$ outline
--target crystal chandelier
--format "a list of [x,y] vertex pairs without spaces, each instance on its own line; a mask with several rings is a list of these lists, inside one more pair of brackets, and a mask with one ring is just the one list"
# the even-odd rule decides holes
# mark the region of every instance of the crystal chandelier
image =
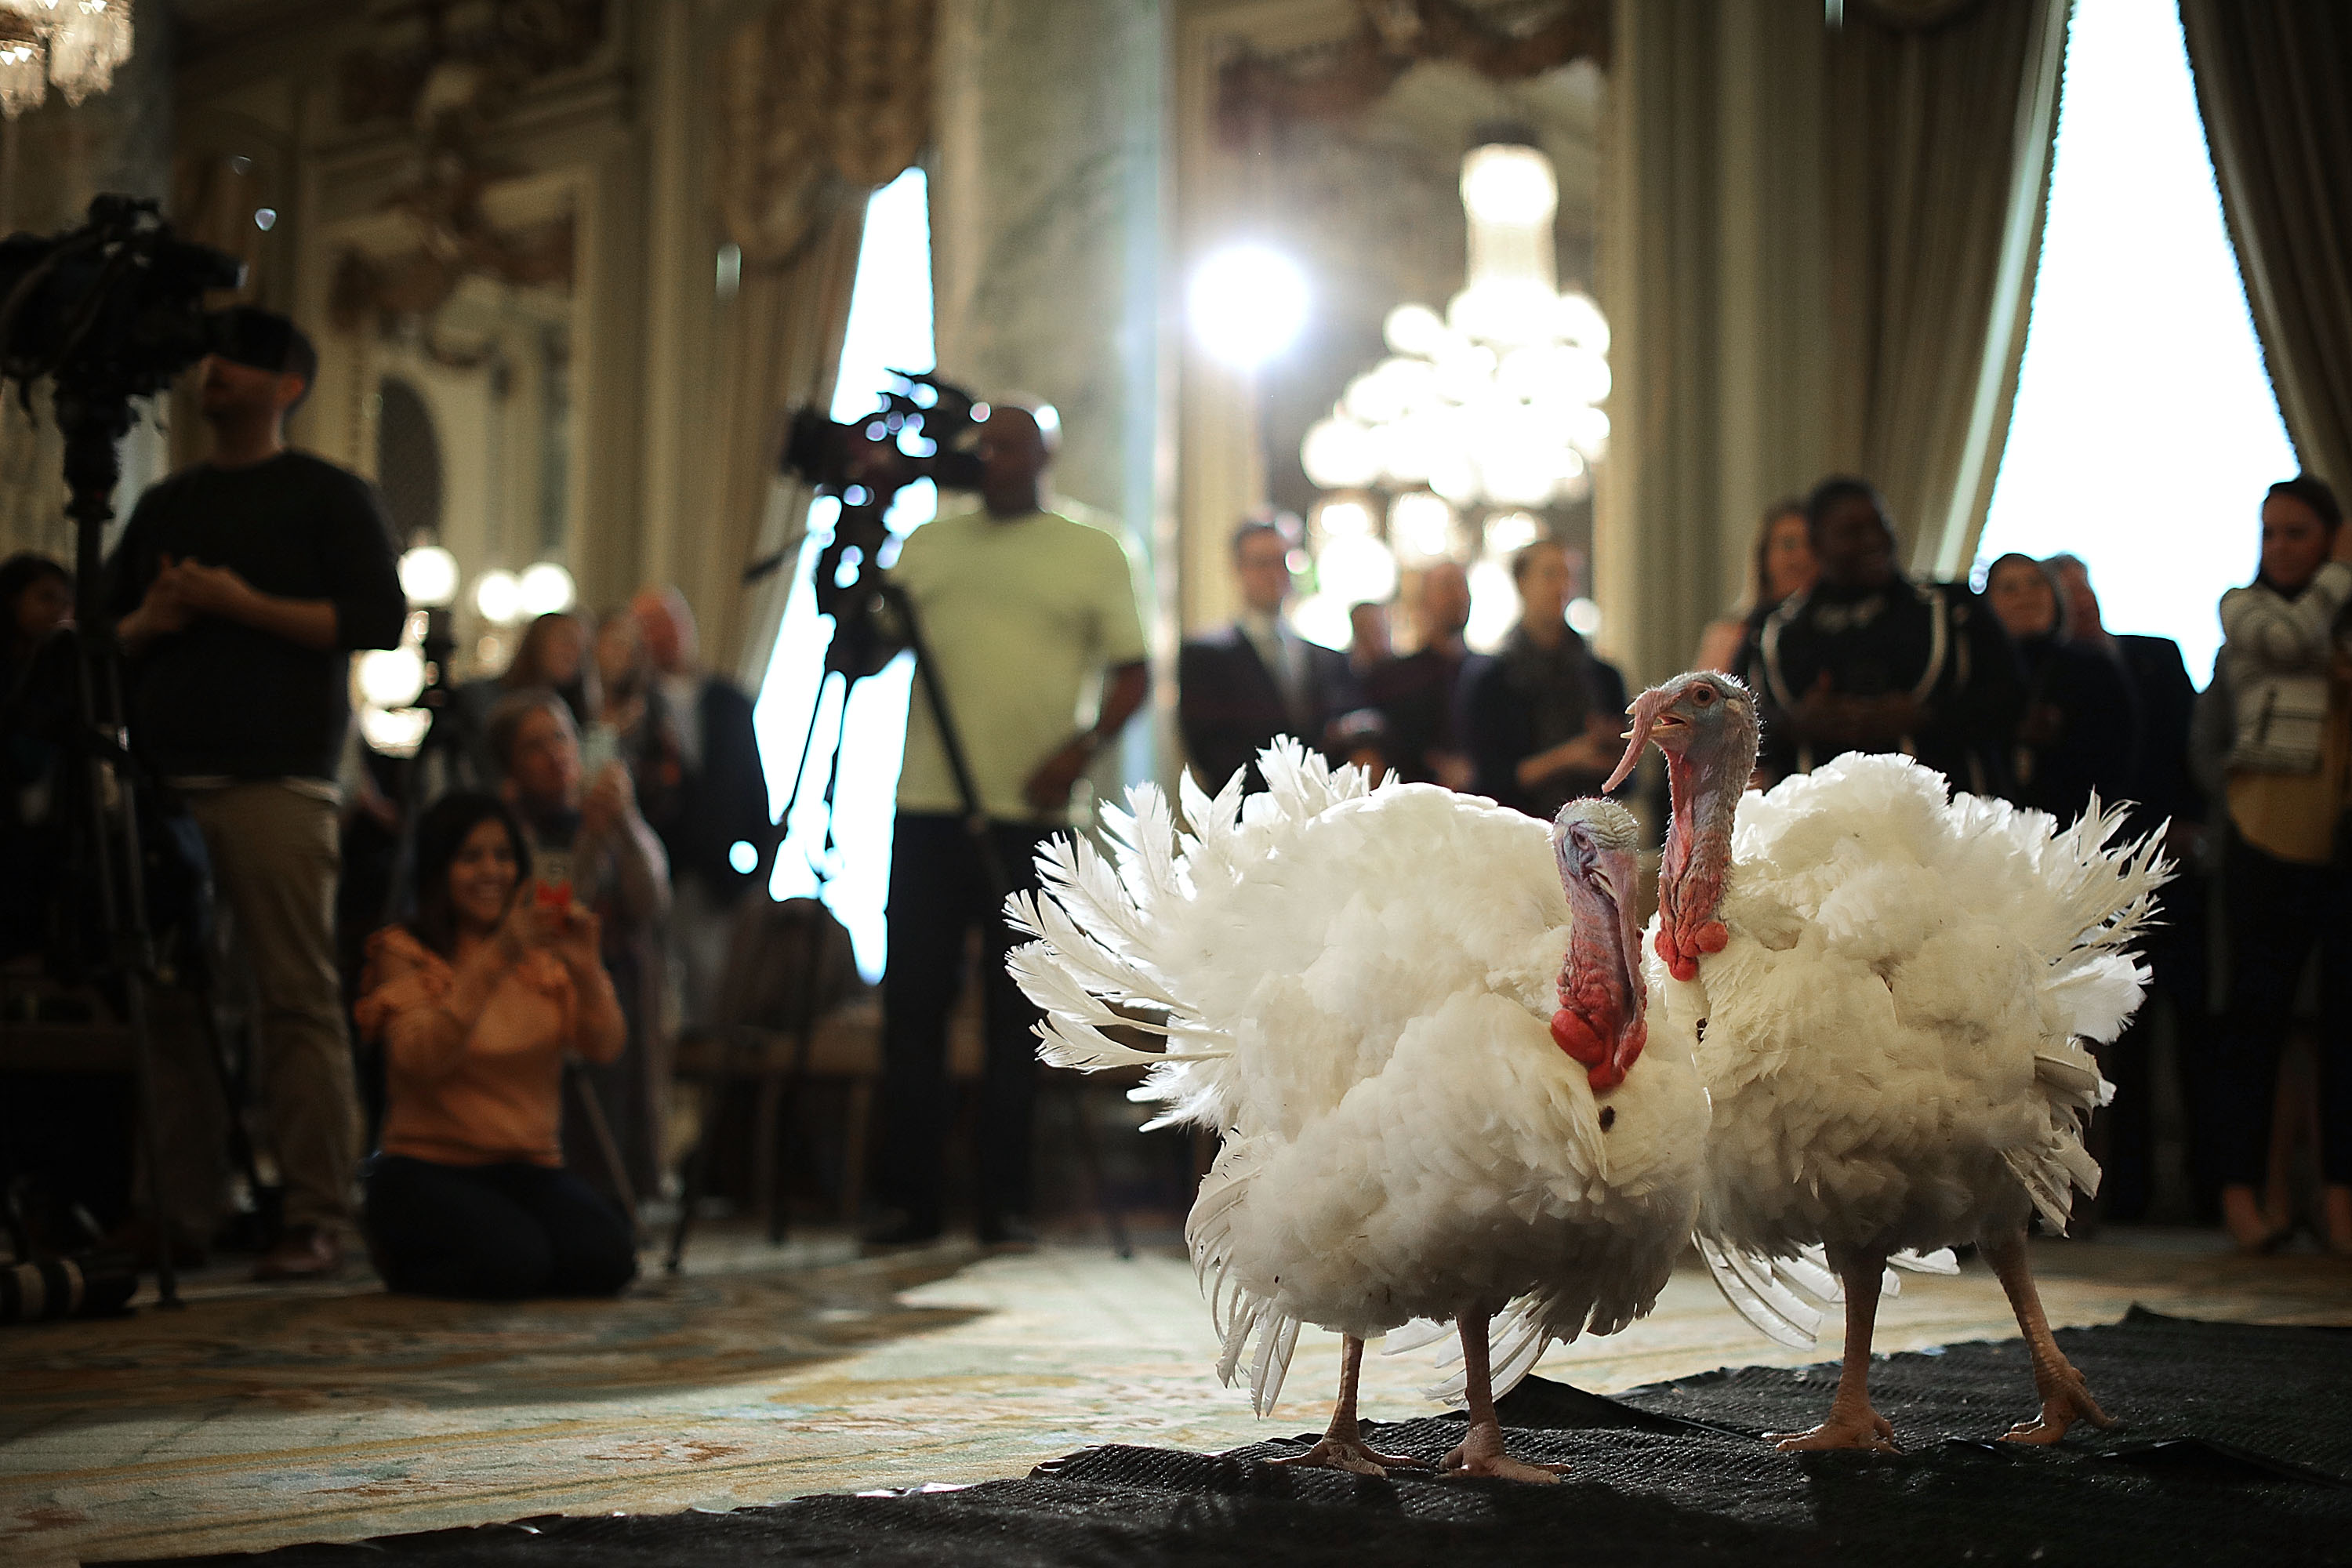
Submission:
[[[1468,276],[1442,315],[1423,303],[1399,305],[1383,322],[1390,356],[1349,383],[1329,414],[1306,432],[1299,456],[1307,477],[1326,493],[1309,517],[1316,588],[1293,612],[1301,635],[1336,648],[1349,646],[1350,605],[1386,602],[1397,590],[1400,568],[1452,560],[1466,563],[1472,605],[1467,640],[1474,650],[1491,650],[1515,619],[1517,604],[1507,564],[1513,552],[1549,532],[1538,510],[1590,495],[1591,465],[1605,454],[1611,424],[1600,406],[1611,391],[1608,323],[1589,295],[1558,290],[1553,230],[1559,191],[1550,161],[1534,146],[1499,140],[1469,153],[1459,182],[1468,228]],[[1588,636],[1599,630],[1598,606],[1581,597],[1569,606],[1569,624]]]
[[110,88],[114,71],[129,58],[133,49],[131,0],[0,0],[0,111],[11,120],[43,102],[52,83],[74,107]]
[[1301,463],[1311,481],[1327,489],[1426,490],[1457,506],[1538,507],[1582,499],[1590,490],[1589,467],[1605,452],[1610,421],[1598,405],[1609,395],[1608,326],[1594,302],[1581,291],[1558,291],[1552,228],[1558,189],[1549,159],[1533,146],[1498,142],[1475,149],[1465,158],[1460,188],[1468,222],[1468,279],[1443,315],[1414,302],[1392,310],[1383,326],[1391,356],[1350,382],[1330,415],[1310,428],[1301,445]]

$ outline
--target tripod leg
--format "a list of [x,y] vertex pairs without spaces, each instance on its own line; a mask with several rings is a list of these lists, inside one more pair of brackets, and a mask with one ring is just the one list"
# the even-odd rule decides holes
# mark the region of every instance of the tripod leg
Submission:
[[[797,1104],[810,1062],[817,1009],[817,989],[824,972],[830,934],[822,914],[822,900],[814,900],[818,912],[810,918],[803,938],[803,968],[795,1007],[791,1055],[782,1074],[772,1079],[775,1090],[772,1135],[779,1142],[793,1134]],[[771,1205],[769,1235],[772,1245],[782,1245],[789,1234],[789,1209],[784,1179],[787,1169],[780,1146],[772,1143],[776,1163],[773,1183],[768,1193]],[[832,786],[828,784],[828,825],[831,820]]]
[[666,1271],[675,1276],[680,1270],[694,1214],[701,1196],[710,1131],[710,1121],[716,1110],[716,1096],[706,1082],[703,1096],[703,1123],[685,1161],[678,1205],[665,1266]]
[[[93,835],[104,917],[108,926],[133,1045],[133,1092],[147,1158],[148,1202],[154,1240],[158,1305],[168,1310],[182,1307],[173,1259],[155,1079],[154,1048],[146,987],[153,964],[153,947],[147,921],[140,865],[141,848],[135,789],[129,775],[94,751],[88,768],[92,810],[100,816],[112,813],[114,824],[98,822]],[[119,668],[89,658],[86,642],[80,686],[85,732],[100,735],[97,683],[104,679],[107,713],[122,712]],[[84,521],[81,542],[85,570],[93,570],[95,525]],[[117,889],[115,854],[122,855],[121,883]],[[120,828],[121,843],[110,845],[109,826]]]
[[178,1292],[163,1167],[163,1144],[154,1085],[153,1047],[143,975],[134,973],[127,977],[125,991],[134,1043],[134,1088],[146,1145],[149,1207],[152,1215],[159,1308],[178,1309],[184,1305]]

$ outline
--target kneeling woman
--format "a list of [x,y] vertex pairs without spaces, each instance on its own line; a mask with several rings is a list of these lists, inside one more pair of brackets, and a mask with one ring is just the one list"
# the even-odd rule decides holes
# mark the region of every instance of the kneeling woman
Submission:
[[561,1080],[567,1051],[598,1063],[616,1058],[625,1043],[625,1020],[599,956],[599,923],[586,909],[526,889],[530,864],[524,839],[507,806],[488,795],[454,794],[431,806],[417,826],[415,916],[373,935],[356,1016],[365,1035],[383,1043],[389,1085],[381,1150],[366,1176],[366,1227],[378,1268],[391,1290],[472,1300],[614,1293],[635,1274],[634,1241],[625,1217],[561,1164]]

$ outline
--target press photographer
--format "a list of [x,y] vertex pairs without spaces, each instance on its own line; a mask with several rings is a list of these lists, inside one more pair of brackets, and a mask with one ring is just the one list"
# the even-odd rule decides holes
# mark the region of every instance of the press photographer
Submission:
[[184,798],[200,828],[257,985],[263,1110],[284,1184],[284,1233],[256,1268],[258,1279],[311,1279],[339,1270],[362,1130],[332,939],[339,866],[337,762],[349,718],[348,660],[352,650],[394,646],[405,615],[389,524],[373,489],[355,474],[285,445],[284,423],[312,385],[318,360],[309,339],[282,315],[244,308],[229,314],[223,346],[202,362],[199,386],[212,454],[143,494],[108,566],[105,603],[128,655],[130,733],[136,754]]
[[[942,1228],[943,1145],[950,1120],[946,1026],[962,984],[968,931],[982,928],[986,1053],[976,1131],[978,1225],[983,1241],[1018,1241],[1027,1236],[1035,1013],[1005,973],[1004,955],[1014,938],[1001,916],[1006,892],[1036,887],[1034,856],[1041,842],[1065,823],[1072,788],[1098,750],[1112,742],[1144,700],[1148,681],[1136,584],[1127,553],[1110,534],[1045,510],[1045,482],[1059,426],[1051,411],[997,404],[978,428],[980,510],[935,521],[909,535],[892,574],[913,608],[963,753],[993,857],[970,829],[954,767],[929,705],[911,702],[898,791],[887,906],[882,1141],[885,1194],[902,1212],[872,1237],[884,1245],[928,1240]],[[1081,697],[1100,679],[1093,721],[1080,723]]]

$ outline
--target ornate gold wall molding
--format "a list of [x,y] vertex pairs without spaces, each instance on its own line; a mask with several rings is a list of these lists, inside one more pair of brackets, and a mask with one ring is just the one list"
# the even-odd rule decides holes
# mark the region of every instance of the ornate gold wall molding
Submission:
[[1362,25],[1344,42],[1272,57],[1242,47],[1223,63],[1219,74],[1217,119],[1221,139],[1231,147],[1250,146],[1264,129],[1297,120],[1335,120],[1353,117],[1378,101],[1412,65],[1426,60],[1455,60],[1496,81],[1520,81],[1584,58],[1606,68],[1610,61],[1612,9],[1608,0],[1563,0],[1531,25],[1508,26],[1456,0],[1358,0]]
[[342,58],[338,94],[340,116],[349,126],[394,118],[408,120],[415,134],[415,168],[384,203],[415,233],[415,248],[392,258],[347,247],[336,257],[329,309],[340,331],[421,321],[428,322],[467,276],[487,276],[510,284],[571,287],[574,268],[574,226],[570,217],[513,229],[496,225],[483,205],[490,186],[520,172],[490,152],[499,122],[534,82],[589,61],[606,39],[606,0],[496,0],[489,7],[459,6],[451,0],[425,0],[379,20],[380,42]]

